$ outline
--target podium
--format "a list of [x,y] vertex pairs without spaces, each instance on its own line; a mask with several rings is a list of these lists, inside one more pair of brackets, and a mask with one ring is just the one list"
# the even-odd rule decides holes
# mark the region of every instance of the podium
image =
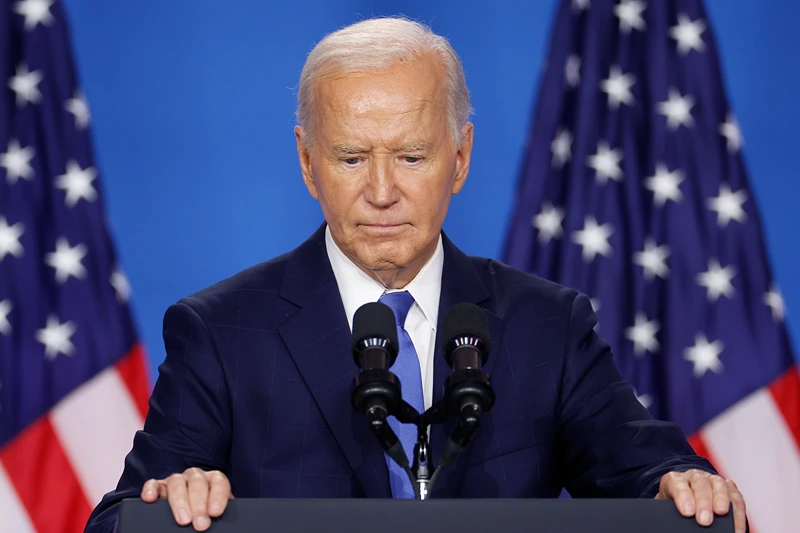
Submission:
[[[730,533],[734,531],[732,513],[715,517],[712,527],[700,527],[693,518],[682,518],[672,501],[644,499],[434,499],[424,501],[379,499],[231,499],[224,515],[212,523],[209,533],[280,532],[300,532],[355,533],[363,532],[408,533],[427,531],[467,533],[501,532],[506,533],[700,533]],[[136,498],[122,501],[117,533],[188,533],[195,530],[177,525],[165,499],[149,504]]]

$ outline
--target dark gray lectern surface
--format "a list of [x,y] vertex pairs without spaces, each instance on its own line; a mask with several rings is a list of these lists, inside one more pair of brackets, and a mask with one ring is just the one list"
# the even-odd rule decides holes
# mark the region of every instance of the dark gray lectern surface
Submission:
[[[563,500],[535,499],[435,499],[424,501],[377,499],[237,499],[231,501],[224,515],[212,523],[209,533],[278,532],[306,532],[357,533],[361,532],[402,533],[418,532],[495,533],[730,533],[734,531],[732,513],[715,519],[711,527],[701,527],[694,520],[681,517],[672,501],[635,499],[585,499]],[[149,505],[138,499],[123,500],[117,533],[188,533],[195,530],[176,525],[165,499]]]

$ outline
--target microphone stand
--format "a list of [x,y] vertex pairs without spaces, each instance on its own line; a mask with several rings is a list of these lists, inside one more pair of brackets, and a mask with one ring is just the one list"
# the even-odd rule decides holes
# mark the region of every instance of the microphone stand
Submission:
[[[461,423],[454,431],[447,442],[438,467],[434,468],[428,438],[428,427],[432,424],[444,423],[450,417],[451,413],[446,406],[447,397],[417,417],[418,438],[414,448],[413,463],[410,469],[405,469],[415,489],[416,498],[420,500],[428,499],[441,472],[456,460],[459,455],[463,452],[472,440],[479,427],[482,411],[479,407],[462,409],[461,416]],[[414,409],[406,403],[404,409],[407,418],[407,409]],[[404,466],[393,455],[389,454],[399,465]]]

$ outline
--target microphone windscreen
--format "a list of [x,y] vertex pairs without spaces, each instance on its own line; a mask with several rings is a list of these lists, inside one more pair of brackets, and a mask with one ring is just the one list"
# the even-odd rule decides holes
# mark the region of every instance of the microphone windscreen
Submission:
[[353,319],[353,330],[351,340],[351,350],[354,355],[360,347],[358,346],[361,341],[368,338],[380,338],[389,340],[390,345],[389,350],[396,357],[398,346],[398,341],[395,317],[393,311],[385,304],[378,302],[371,302],[361,306],[356,312]]
[[475,304],[465,302],[454,305],[447,310],[443,322],[443,339],[446,344],[445,349],[445,354],[449,361],[450,354],[454,348],[453,341],[458,338],[465,337],[477,337],[483,342],[481,348],[484,353],[484,360],[488,355],[490,344],[488,321],[485,311]]

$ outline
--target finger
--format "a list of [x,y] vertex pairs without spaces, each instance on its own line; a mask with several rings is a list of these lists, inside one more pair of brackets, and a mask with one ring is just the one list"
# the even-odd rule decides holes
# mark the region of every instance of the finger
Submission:
[[734,482],[728,479],[727,481],[728,490],[733,509],[735,533],[745,533],[746,529],[746,506],[743,496]]
[[210,521],[207,511],[209,492],[209,484],[206,478],[205,472],[195,468],[184,472],[188,485],[189,504],[192,516],[192,522],[196,531],[204,531],[210,527]]
[[730,509],[731,500],[729,494],[728,485],[725,479],[717,475],[712,475],[709,480],[712,486],[713,510],[716,515],[725,515]]
[[208,499],[208,513],[210,517],[217,517],[221,515],[227,507],[228,500],[232,498],[230,482],[224,474],[218,471],[206,473],[210,488]]
[[158,483],[156,479],[150,479],[144,483],[141,493],[141,499],[149,503],[151,503],[157,500],[159,496]]
[[700,471],[695,471],[688,480],[694,495],[696,513],[696,520],[700,525],[707,526],[711,524],[713,520],[713,490],[710,478],[710,474]]
[[167,485],[165,480],[158,480],[158,486],[159,498],[164,499],[168,498],[168,490]]
[[188,525],[192,520],[192,516],[189,507],[188,496],[185,477],[181,474],[173,474],[165,480],[167,489],[167,498],[171,509],[177,523],[183,526]]
[[695,505],[693,493],[684,473],[675,472],[671,472],[661,477],[659,494],[657,496],[658,499],[672,499],[681,514],[686,517],[692,517],[695,513]]

